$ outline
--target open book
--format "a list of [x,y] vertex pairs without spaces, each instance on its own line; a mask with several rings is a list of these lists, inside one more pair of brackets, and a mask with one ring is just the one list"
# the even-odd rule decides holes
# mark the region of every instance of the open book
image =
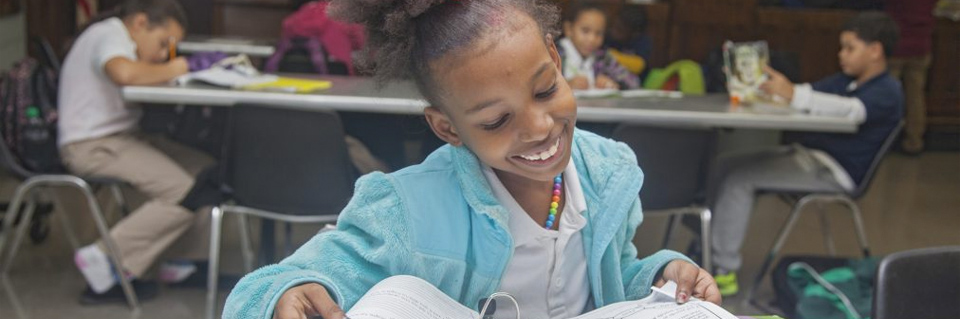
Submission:
[[[427,282],[417,277],[401,275],[387,278],[373,287],[346,313],[349,319],[481,319],[479,313],[460,304]],[[672,282],[660,288],[654,287],[650,296],[640,300],[614,303],[571,319],[738,319],[717,305],[692,298],[685,304],[676,304],[675,297],[676,285]],[[506,316],[498,313],[497,317],[519,318],[528,319],[519,313]]]

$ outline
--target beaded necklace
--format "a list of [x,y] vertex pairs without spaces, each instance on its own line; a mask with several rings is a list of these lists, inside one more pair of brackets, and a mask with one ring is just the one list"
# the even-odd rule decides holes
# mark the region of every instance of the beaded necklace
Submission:
[[551,201],[549,212],[545,225],[545,228],[549,230],[553,227],[558,209],[560,198],[562,183],[562,173],[556,176],[554,180],[553,195]]

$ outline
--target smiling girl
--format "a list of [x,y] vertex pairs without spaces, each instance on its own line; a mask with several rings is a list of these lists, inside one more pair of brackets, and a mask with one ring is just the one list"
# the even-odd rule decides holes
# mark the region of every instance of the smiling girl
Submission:
[[366,64],[372,65],[380,81],[412,79],[431,106],[425,110],[426,119],[435,134],[448,143],[421,163],[390,174],[374,173],[360,178],[351,201],[341,214],[335,231],[318,234],[289,258],[248,275],[239,283],[227,300],[224,318],[302,318],[313,315],[338,319],[373,285],[390,276],[404,274],[422,278],[465,306],[473,307],[496,290],[514,294],[528,318],[567,318],[619,301],[641,298],[650,293],[650,287],[670,280],[678,282],[678,303],[692,296],[720,303],[713,277],[677,252],[661,251],[640,260],[632,241],[643,216],[638,195],[643,176],[629,147],[576,129],[576,102],[562,74],[560,59],[554,41],[559,10],[539,0],[424,0],[418,1],[336,0],[331,4],[339,18],[366,25],[370,43]]

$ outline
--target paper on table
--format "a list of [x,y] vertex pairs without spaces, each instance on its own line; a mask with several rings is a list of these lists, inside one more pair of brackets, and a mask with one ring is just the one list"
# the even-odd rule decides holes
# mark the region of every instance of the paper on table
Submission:
[[627,98],[652,97],[682,98],[684,96],[682,92],[676,91],[657,90],[645,89],[635,89],[631,90],[624,90],[620,92],[620,96]]
[[613,96],[617,95],[620,91],[616,89],[602,89],[592,88],[587,90],[574,90],[573,92],[575,97],[580,98],[593,98]]
[[351,309],[346,315],[351,319],[459,319],[480,318],[478,313],[458,303],[422,279],[410,276],[401,275],[387,278],[380,282],[368,291]]
[[278,77],[274,75],[256,74],[245,73],[234,69],[216,68],[211,68],[204,70],[186,74],[177,78],[176,81],[180,86],[193,81],[198,81],[219,86],[234,88],[263,84],[277,81]]
[[686,304],[678,305],[675,298],[676,286],[675,282],[669,282],[661,288],[653,287],[651,295],[640,300],[615,303],[590,312],[572,319],[645,319],[649,318],[664,319],[738,319],[720,307],[712,303],[692,298]]

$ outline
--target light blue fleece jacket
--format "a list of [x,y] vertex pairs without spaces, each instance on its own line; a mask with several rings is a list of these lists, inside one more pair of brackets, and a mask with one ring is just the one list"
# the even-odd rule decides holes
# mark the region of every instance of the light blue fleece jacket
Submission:
[[[276,302],[287,289],[306,283],[323,284],[341,307],[347,312],[369,288],[387,277],[404,274],[422,278],[467,307],[475,308],[479,301],[497,291],[500,281],[513,253],[513,243],[508,228],[509,213],[496,199],[482,172],[478,158],[466,148],[447,145],[432,153],[423,163],[389,174],[371,173],[359,179],[352,199],[339,216],[337,230],[318,234],[293,254],[278,264],[266,266],[245,276],[230,293],[224,311],[224,318],[272,318]],[[571,149],[572,160],[576,166],[587,205],[584,215],[588,221],[582,232],[591,295],[596,307],[646,296],[660,271],[669,262],[676,259],[690,260],[678,253],[664,250],[642,259],[637,259],[637,251],[631,240],[643,218],[638,194],[644,177],[634,155],[626,145],[577,129]]]

